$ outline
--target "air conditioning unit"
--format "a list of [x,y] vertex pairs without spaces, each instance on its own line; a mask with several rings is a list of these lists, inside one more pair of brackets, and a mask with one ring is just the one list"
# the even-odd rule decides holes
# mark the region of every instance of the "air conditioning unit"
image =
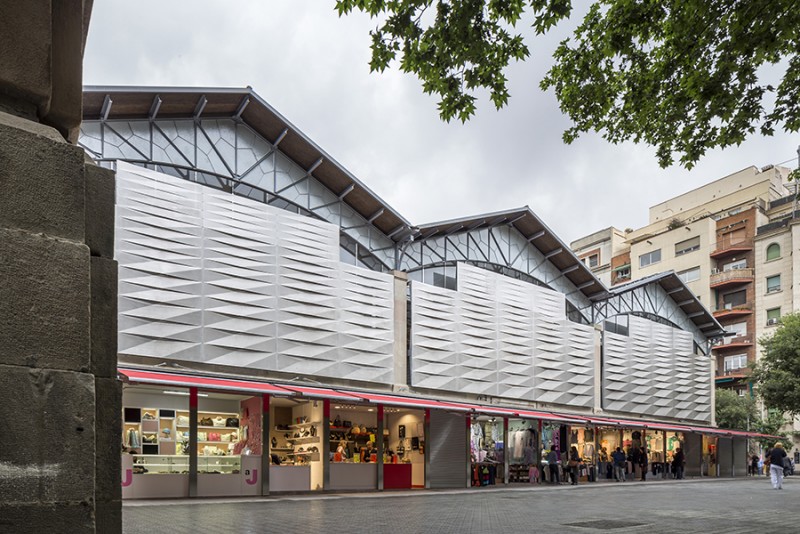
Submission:
[[777,318],[771,318],[767,320],[767,326],[777,325],[779,321],[779,319]]
[[732,310],[733,306],[733,304],[731,303],[727,303],[724,305],[724,309],[727,310]]

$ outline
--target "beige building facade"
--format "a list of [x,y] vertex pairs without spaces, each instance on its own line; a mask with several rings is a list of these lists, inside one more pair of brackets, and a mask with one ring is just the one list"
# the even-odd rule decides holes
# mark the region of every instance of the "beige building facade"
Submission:
[[[795,307],[794,302],[800,303],[795,256],[791,251],[800,248],[800,234],[786,218],[793,208],[784,201],[791,193],[787,180],[790,169],[770,165],[762,168],[749,167],[650,207],[648,225],[624,232],[610,228],[574,241],[572,246],[578,256],[591,255],[594,250],[615,250],[607,268],[607,277],[601,279],[610,286],[644,278],[661,272],[674,271],[728,332],[727,336],[714,341],[713,376],[717,387],[732,388],[742,395],[748,393],[747,366],[758,358],[758,337],[770,331],[777,323],[775,317]],[[603,262],[598,268],[606,269]]]

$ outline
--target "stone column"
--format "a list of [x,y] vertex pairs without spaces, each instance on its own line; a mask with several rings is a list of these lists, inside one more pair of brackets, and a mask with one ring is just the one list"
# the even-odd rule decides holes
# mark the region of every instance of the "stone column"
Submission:
[[82,150],[67,141],[76,139],[81,117],[82,55],[92,1],[24,1],[0,0],[0,422],[0,532],[112,533],[121,532],[120,448],[121,444],[121,388],[116,376],[117,265],[113,259],[114,221],[114,173],[87,162]]

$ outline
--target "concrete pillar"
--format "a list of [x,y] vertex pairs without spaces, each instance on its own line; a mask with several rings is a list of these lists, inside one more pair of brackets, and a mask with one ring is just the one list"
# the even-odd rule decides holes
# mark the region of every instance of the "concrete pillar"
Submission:
[[745,476],[747,475],[747,467],[750,463],[750,459],[748,456],[747,442],[746,438],[734,437],[732,440],[732,452],[731,450],[733,472],[732,476],[736,477]]
[[685,433],[683,445],[686,465],[685,466],[685,477],[697,477],[701,476],[702,452],[702,435],[693,433]]
[[394,279],[393,287],[394,291],[394,324],[395,338],[393,354],[394,356],[394,380],[395,388],[399,390],[406,390],[409,384],[408,377],[408,344],[410,340],[408,338],[408,278],[407,273],[400,271],[393,271]]
[[734,476],[734,461],[732,440],[731,438],[719,437],[717,444],[717,459],[720,477],[730,477]]
[[87,163],[82,150],[66,141],[76,139],[81,116],[82,53],[92,4],[89,0],[69,2],[0,0],[0,251],[0,422],[0,530],[5,532],[92,533],[121,533],[121,386],[116,377],[117,266],[113,258],[114,204],[114,173]]

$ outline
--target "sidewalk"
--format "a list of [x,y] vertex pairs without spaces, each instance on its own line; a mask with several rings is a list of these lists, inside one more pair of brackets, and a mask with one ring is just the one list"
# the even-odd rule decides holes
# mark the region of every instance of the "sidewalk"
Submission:
[[[613,487],[657,486],[708,483],[731,483],[755,480],[751,477],[721,478],[696,477],[680,480],[659,478],[645,481],[629,480],[618,484],[614,479],[580,483],[576,486],[571,486],[568,482],[557,485],[545,484],[514,484],[464,488],[395,490],[360,492],[279,493],[267,496],[249,497],[215,497],[172,499],[139,499],[122,501],[124,507],[194,505],[282,502],[351,499],[375,499],[405,497],[418,497],[428,495],[467,495],[506,492],[554,492],[570,491],[578,489],[588,491]],[[759,477],[768,484],[768,477]]]

